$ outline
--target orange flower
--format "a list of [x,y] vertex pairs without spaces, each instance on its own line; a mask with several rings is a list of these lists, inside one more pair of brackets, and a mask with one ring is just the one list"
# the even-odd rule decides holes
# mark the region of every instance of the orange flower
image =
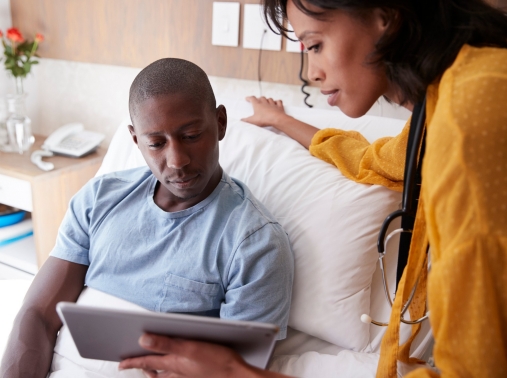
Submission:
[[44,41],[44,37],[41,33],[37,33],[35,37],[35,41],[37,41],[39,43],[43,41]]
[[1,30],[0,31],[0,38],[4,37],[3,36],[3,34]]
[[21,33],[17,28],[11,28],[7,30],[7,38],[11,40],[13,42],[23,42],[24,40],[24,38]]

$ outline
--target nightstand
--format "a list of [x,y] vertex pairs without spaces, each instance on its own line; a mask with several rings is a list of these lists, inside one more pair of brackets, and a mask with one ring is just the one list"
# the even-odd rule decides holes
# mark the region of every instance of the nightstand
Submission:
[[22,155],[11,153],[0,152],[0,202],[15,207],[31,212],[34,230],[34,236],[38,267],[43,264],[54,246],[60,224],[64,216],[71,198],[82,186],[96,174],[105,155],[106,149],[100,147],[94,152],[82,158],[73,158],[61,156],[56,156],[43,159],[51,162],[55,165],[55,169],[48,172],[42,171],[30,161],[31,152],[40,148],[45,138],[36,135],[34,144],[30,150]]

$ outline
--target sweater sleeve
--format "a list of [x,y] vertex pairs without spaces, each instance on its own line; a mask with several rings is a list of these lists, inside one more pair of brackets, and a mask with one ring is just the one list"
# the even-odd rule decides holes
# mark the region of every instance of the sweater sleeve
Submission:
[[393,190],[401,192],[403,187],[404,163],[409,130],[410,119],[398,136],[381,138],[370,144],[360,133],[353,131],[347,131],[329,128],[318,131],[313,138],[309,150],[312,155],[334,165],[348,178],[358,183],[380,185],[387,187]]

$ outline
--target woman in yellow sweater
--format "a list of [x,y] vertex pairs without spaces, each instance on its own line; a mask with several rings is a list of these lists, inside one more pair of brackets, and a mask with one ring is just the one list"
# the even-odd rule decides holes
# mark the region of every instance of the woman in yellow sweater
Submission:
[[[286,30],[281,21],[288,19],[309,54],[308,78],[319,82],[323,93],[329,95],[328,102],[352,117],[361,117],[381,95],[410,110],[426,96],[426,152],[423,165],[421,197],[407,265],[399,286],[388,329],[382,343],[377,377],[396,377],[396,360],[409,361],[409,344],[399,346],[399,328],[400,310],[426,263],[426,249],[428,242],[431,246],[432,269],[427,280],[427,292],[431,322],[435,339],[434,357],[438,371],[421,368],[412,372],[409,377],[507,377],[507,213],[507,16],[478,0],[263,0],[266,13],[283,34]],[[255,114],[245,120],[261,126],[275,126],[307,147],[313,155],[335,165],[349,178],[358,182],[383,185],[401,192],[408,127],[396,138],[383,138],[370,145],[359,133],[330,129],[321,131],[287,116],[280,101],[251,97]],[[181,377],[282,377],[278,374],[251,368],[227,348],[201,343],[176,341],[153,335],[142,338],[145,348],[168,355],[123,361],[121,368],[142,367],[153,377],[156,369]],[[425,295],[417,296],[409,310],[413,318],[425,313]],[[425,281],[418,286],[424,295]]]

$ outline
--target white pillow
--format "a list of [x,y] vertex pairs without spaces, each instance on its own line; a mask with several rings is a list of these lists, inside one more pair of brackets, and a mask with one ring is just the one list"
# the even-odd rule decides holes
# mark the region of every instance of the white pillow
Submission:
[[[252,113],[251,107],[246,101],[219,99],[227,106],[229,121],[226,136],[220,144],[220,163],[230,176],[243,181],[260,201],[264,203],[287,231],[295,254],[295,277],[289,323],[291,327],[345,348],[360,351],[367,346],[369,339],[369,326],[360,321],[361,314],[370,312],[370,287],[377,260],[376,241],[379,228],[386,215],[398,208],[401,198],[400,194],[379,186],[357,184],[347,179],[333,166],[311,156],[307,150],[288,137],[239,121]],[[386,135],[395,135],[403,128],[404,121],[368,116],[357,119],[350,119],[338,111],[308,109],[289,107],[286,112],[318,127],[333,127],[358,130],[370,141]],[[114,137],[99,174],[145,164],[138,150],[131,141],[125,120]]]

